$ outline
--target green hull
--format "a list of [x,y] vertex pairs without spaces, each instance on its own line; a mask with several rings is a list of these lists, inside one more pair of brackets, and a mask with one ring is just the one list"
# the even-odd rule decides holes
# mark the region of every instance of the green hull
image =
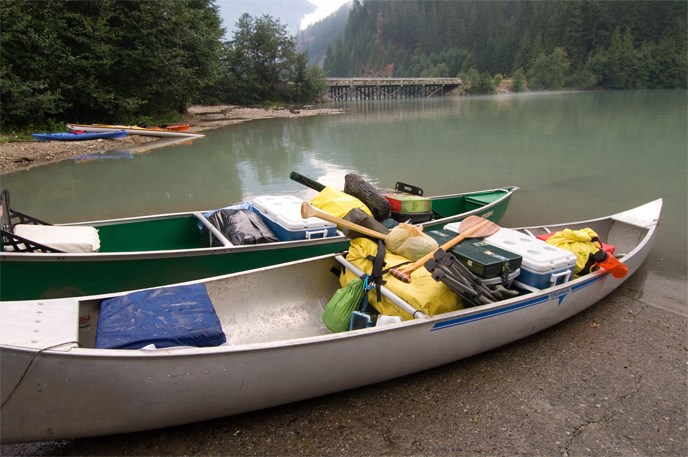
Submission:
[[[98,253],[80,254],[45,253],[0,253],[0,301],[24,300],[101,294],[159,286],[237,272],[346,250],[349,242],[341,236],[316,240],[302,240],[249,246],[215,247],[204,246],[194,214],[184,214],[91,223],[98,229],[102,247]],[[506,188],[482,192],[433,198],[433,208],[442,218],[425,223],[424,230],[441,229],[450,220],[460,220],[473,213],[497,222],[501,219],[516,188]]]

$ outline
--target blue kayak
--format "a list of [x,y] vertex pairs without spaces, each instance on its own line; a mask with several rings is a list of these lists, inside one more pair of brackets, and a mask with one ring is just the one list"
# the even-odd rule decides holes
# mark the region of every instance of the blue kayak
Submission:
[[38,141],[79,141],[101,139],[113,139],[124,138],[128,133],[124,130],[119,131],[103,132],[92,132],[74,133],[70,132],[50,133],[35,133],[31,135]]

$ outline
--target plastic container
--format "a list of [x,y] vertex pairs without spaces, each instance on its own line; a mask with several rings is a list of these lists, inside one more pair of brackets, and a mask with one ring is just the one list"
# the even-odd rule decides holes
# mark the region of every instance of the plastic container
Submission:
[[287,241],[307,239],[316,239],[337,235],[337,229],[335,224],[313,217],[305,219],[301,217],[301,208],[302,200],[290,195],[284,196],[264,196],[256,197],[252,202],[252,209],[258,214],[281,241]]
[[[485,242],[522,256],[521,271],[517,281],[538,289],[542,289],[568,281],[572,277],[577,257],[569,251],[548,244],[544,241],[512,229],[501,228],[496,233],[483,239]],[[445,229],[458,232],[458,223],[446,224]]]
[[[510,273],[519,269],[522,262],[522,256],[493,245],[481,239],[466,238],[448,251],[454,256],[473,273],[483,278],[507,277]],[[427,232],[440,246],[458,235],[451,230],[437,230]]]
[[392,212],[401,213],[431,213],[432,209],[432,201],[427,197],[404,194],[382,194],[389,201]]

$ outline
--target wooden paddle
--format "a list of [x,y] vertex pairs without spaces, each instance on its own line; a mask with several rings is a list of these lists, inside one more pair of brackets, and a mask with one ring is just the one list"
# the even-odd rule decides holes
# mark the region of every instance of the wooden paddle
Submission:
[[[466,238],[480,238],[489,236],[497,232],[500,228],[496,223],[477,216],[468,216],[460,225],[460,234],[440,246],[437,250],[442,249],[446,251]],[[390,272],[394,277],[406,283],[411,283],[411,273],[425,264],[429,260],[433,258],[436,250],[427,254],[413,263],[401,269],[392,269]]]
[[304,201],[301,206],[301,217],[305,218],[312,217],[316,217],[348,228],[355,231],[372,237],[378,239],[385,240],[387,235],[343,219],[342,219],[320,210],[312,206],[308,202]]

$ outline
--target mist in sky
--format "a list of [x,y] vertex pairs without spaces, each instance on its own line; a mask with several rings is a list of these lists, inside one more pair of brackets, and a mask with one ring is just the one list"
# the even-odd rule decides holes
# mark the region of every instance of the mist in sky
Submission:
[[226,30],[226,38],[231,39],[237,20],[246,12],[253,17],[268,15],[280,21],[291,35],[296,35],[299,29],[304,29],[309,25],[325,18],[350,0],[216,0],[219,9],[220,15],[223,20],[223,25]]

